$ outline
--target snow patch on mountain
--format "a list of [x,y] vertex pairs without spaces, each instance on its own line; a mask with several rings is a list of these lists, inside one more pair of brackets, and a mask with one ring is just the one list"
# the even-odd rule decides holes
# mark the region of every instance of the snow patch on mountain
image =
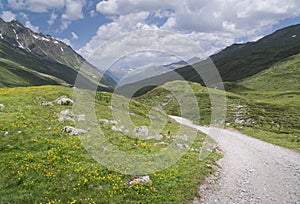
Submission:
[[[50,42],[50,39],[40,36],[39,36],[32,34],[33,37],[38,40],[47,41],[45,42]],[[55,43],[55,42],[54,41],[54,43]]]

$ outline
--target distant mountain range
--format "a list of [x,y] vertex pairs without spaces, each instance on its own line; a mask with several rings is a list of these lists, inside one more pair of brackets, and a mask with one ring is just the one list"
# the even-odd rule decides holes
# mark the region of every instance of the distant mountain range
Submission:
[[[206,77],[207,83],[205,85],[212,86],[216,83],[213,76],[209,75],[209,71],[214,64],[219,72],[221,77],[224,82],[236,82],[247,78],[264,70],[269,68],[274,64],[288,58],[289,57],[300,53],[300,24],[287,27],[277,31],[255,42],[251,42],[243,44],[234,44],[228,47],[214,55],[212,55],[209,59],[193,64],[192,66],[188,65],[170,72],[142,80],[135,83],[125,85],[119,88],[118,92],[124,95],[130,95],[132,90],[136,90],[135,96],[138,96],[143,94],[159,85],[161,85],[171,81],[184,79],[185,80],[204,84],[202,77]],[[203,73],[203,76],[199,76],[199,73]]]
[[[5,22],[0,18],[0,86],[5,87],[39,85],[53,84],[73,86],[77,77],[80,77],[82,88],[88,88],[97,84],[95,79],[102,74],[97,68],[90,64],[81,56],[74,51],[71,47],[49,35],[44,35],[40,33],[36,33],[25,27],[17,21]],[[111,91],[116,83],[108,77],[104,76],[101,81],[98,87],[98,90]],[[79,69],[84,65],[84,69]]]
[[[120,67],[119,74],[112,72],[101,73],[97,68],[90,64],[81,56],[74,51],[71,47],[49,35],[44,35],[40,33],[36,33],[25,27],[17,21],[5,22],[0,18],[0,87],[28,86],[35,85],[60,85],[73,86],[78,76],[81,80],[81,88],[87,88],[94,87],[97,83],[96,78],[103,75],[102,79],[98,85],[98,90],[107,91],[113,91],[116,84],[128,71],[136,70],[123,81],[118,89],[124,96],[129,91],[136,90],[136,96],[141,95],[159,85],[176,80],[185,80],[204,84],[203,79],[199,76],[198,72],[202,72],[208,81],[205,85],[212,86],[217,82],[207,72],[214,64],[219,72],[224,82],[237,82],[250,77],[293,55],[300,53],[300,24],[287,27],[277,31],[255,42],[251,42],[243,44],[234,44],[215,54],[209,59],[200,61],[200,59],[195,57],[187,62],[180,61],[165,65],[150,66],[142,69],[142,72],[133,67]],[[79,70],[84,65],[85,69]]]
[[152,77],[158,76],[162,74],[166,73],[185,66],[189,64],[193,64],[195,62],[199,62],[201,58],[195,57],[190,60],[186,61],[181,60],[176,62],[164,65],[153,65],[145,67],[137,67],[139,68],[134,67],[124,66],[124,65],[120,67],[115,67],[111,70],[108,70],[104,73],[113,79],[118,83],[118,86],[123,86],[123,85],[132,83]]
[[126,84],[132,83],[145,79],[163,74],[185,66],[189,64],[193,64],[200,61],[201,59],[197,57],[194,57],[187,61],[182,60],[167,64],[163,65],[154,65],[143,67],[137,67],[125,65],[121,65],[119,66],[113,67],[106,71],[105,74],[112,78],[117,84],[118,82],[118,86],[122,86]]

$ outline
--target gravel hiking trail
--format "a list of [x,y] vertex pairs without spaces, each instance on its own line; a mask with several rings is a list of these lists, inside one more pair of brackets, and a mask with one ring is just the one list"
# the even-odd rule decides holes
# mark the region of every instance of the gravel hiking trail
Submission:
[[224,155],[224,157],[218,161],[218,165],[221,167],[218,171],[220,178],[216,184],[212,185],[204,191],[200,191],[201,198],[195,199],[193,203],[219,203],[224,204],[229,203],[244,204],[242,203],[285,204],[300,204],[300,154],[296,152],[277,146],[250,137],[242,134],[236,131],[220,129],[221,133],[217,134],[208,127],[198,126],[186,119],[174,116],[169,116],[179,123],[195,128],[207,134],[217,142]]

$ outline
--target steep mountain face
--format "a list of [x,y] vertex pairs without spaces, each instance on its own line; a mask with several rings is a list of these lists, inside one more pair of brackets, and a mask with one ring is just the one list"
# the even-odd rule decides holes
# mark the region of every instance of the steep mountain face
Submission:
[[[95,79],[99,75],[103,75],[95,67],[85,61],[85,59],[75,52],[71,47],[49,35],[38,34],[25,27],[17,21],[12,21],[8,23],[0,19],[0,58],[3,58],[1,65],[2,71],[9,72],[12,77],[20,77],[20,71],[25,72],[24,76],[27,83],[17,83],[18,79],[13,84],[10,78],[6,80],[0,78],[2,86],[36,85],[49,84],[61,84],[61,80],[67,84],[74,85],[76,79],[79,71],[80,71],[79,75],[83,82],[84,86],[89,87],[96,83]],[[111,90],[115,84],[110,78],[103,77],[98,88],[104,90]],[[82,64],[84,64],[85,69],[80,70]],[[10,66],[13,64],[17,64],[19,66]],[[33,78],[41,78],[38,80]]]
[[[300,53],[300,24],[296,25],[293,25],[277,31],[255,42],[251,42],[244,44],[235,44],[212,56],[211,59],[214,64],[217,68],[224,82],[236,82],[247,78],[256,74],[289,57]],[[161,85],[171,81],[184,79],[188,81],[197,82],[203,84],[202,76],[197,73],[204,73],[211,68],[212,64],[210,60],[206,60],[193,64],[193,66],[187,66],[177,69],[174,71],[155,77],[150,78],[131,84],[119,88],[119,92],[125,95],[133,90],[141,89],[135,95],[141,95],[155,87],[151,84]],[[206,85],[213,85],[215,81],[209,78],[210,84],[205,84]]]
[[244,44],[235,44],[225,49],[221,52],[215,55],[211,56],[211,58],[220,72],[221,75],[224,81],[236,81],[244,79],[257,73],[268,68],[274,64],[280,61],[296,54],[300,53],[300,24],[296,25],[293,25],[277,31],[272,34],[265,37],[255,42],[251,42]]

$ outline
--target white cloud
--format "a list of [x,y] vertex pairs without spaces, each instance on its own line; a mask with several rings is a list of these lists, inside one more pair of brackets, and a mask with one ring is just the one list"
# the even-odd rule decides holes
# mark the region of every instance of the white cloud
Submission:
[[59,40],[70,46],[71,46],[71,43],[69,39],[65,38],[62,39],[58,38],[57,39]]
[[175,8],[177,3],[179,2],[180,6],[182,1],[176,0],[169,1],[155,0],[147,1],[149,0],[109,0],[107,1],[102,1],[97,4],[96,9],[99,12],[110,15],[125,15],[133,13],[136,13],[144,11],[154,11],[158,10],[171,9]]
[[64,14],[62,14],[62,19],[69,20],[76,20],[82,18],[83,18],[82,7],[83,9],[84,2],[80,0],[66,0],[66,10]]
[[56,16],[58,15],[53,12],[50,17],[50,18],[47,22],[49,26],[53,25],[58,16]]
[[90,17],[94,17],[96,15],[96,11],[94,10],[92,10],[89,12],[90,16]]
[[10,11],[3,11],[1,17],[4,21],[9,22],[16,19],[16,14],[15,14]]
[[69,24],[74,20],[82,19],[83,18],[83,14],[82,9],[85,3],[85,0],[66,0],[66,8],[65,13],[63,13],[61,17],[62,19],[61,31],[67,28],[68,28]]
[[28,18],[27,14],[26,14],[22,12],[20,12],[19,15],[21,18],[27,20]]
[[[138,26],[129,24],[135,24],[135,20],[131,21],[126,19],[128,17],[136,19],[135,15],[142,13],[150,14],[157,13],[164,13],[168,18],[167,22],[160,29],[186,34],[187,37],[196,41],[206,49],[220,49],[214,46],[224,46],[241,38],[249,39],[254,39],[258,36],[262,35],[264,31],[280,21],[284,19],[294,17],[300,14],[300,0],[243,0],[245,1],[235,0],[226,1],[220,0],[176,0],[168,1],[154,0],[150,1],[146,0],[110,0],[99,2],[96,7],[96,10],[101,13],[112,17],[113,22],[99,29],[97,35],[106,35],[109,33],[110,36],[116,35],[121,32],[134,30]],[[144,15],[138,22],[147,27],[144,22],[148,15]]]
[[26,27],[37,33],[41,32],[39,31],[39,27],[37,26],[33,26],[29,20],[28,19],[25,23],[25,27]]
[[48,1],[42,0],[21,0],[23,1],[17,0],[7,0],[8,4],[9,7],[16,10],[27,10],[40,13],[49,11],[51,9],[60,9],[64,8],[65,4],[65,0],[46,0]]
[[[97,11],[111,18],[112,22],[101,26],[98,30],[96,35],[83,47],[79,50],[80,54],[87,58],[97,66],[101,66],[101,68],[107,68],[112,61],[124,56],[132,54],[130,51],[140,51],[143,49],[147,51],[147,48],[154,48],[158,51],[166,50],[177,55],[187,60],[195,56],[202,58],[210,55],[229,45],[242,39],[249,41],[256,40],[266,33],[265,31],[282,20],[300,15],[300,0],[246,0],[242,1],[238,0],[230,0],[226,1],[220,0],[174,0],[170,1],[154,0],[150,1],[146,0],[108,0],[99,2],[96,7]],[[149,18],[154,16],[160,18],[167,18],[167,21],[161,23],[160,27],[153,23],[149,22]],[[161,56],[157,56],[156,60],[163,63],[166,59]],[[163,30],[172,32],[163,36],[160,35]],[[140,36],[135,36],[129,33],[136,30]],[[164,44],[164,48],[158,46]],[[99,54],[101,62],[97,58]],[[141,33],[145,33],[146,37]],[[97,51],[100,46],[102,48]]]
[[72,38],[74,40],[78,40],[79,38],[77,34],[73,32],[71,32]]
[[[62,22],[61,26],[61,30],[67,29],[69,25],[72,21],[83,18],[83,14],[82,9],[85,4],[86,4],[86,0],[7,0],[8,4],[9,7],[16,10],[26,10],[39,13],[48,12],[55,9],[59,10],[63,10],[64,8],[64,12],[61,16],[61,20]],[[49,26],[53,25],[54,21],[56,20],[57,16],[55,13],[52,13],[49,20],[47,22]]]
[[94,50],[108,42],[108,40],[112,38],[131,31],[138,29],[138,27],[144,25],[143,23],[148,14],[147,12],[140,12],[142,13],[133,14],[129,14],[125,16],[121,16],[113,22],[108,24],[103,25],[98,29],[97,33],[87,45],[80,49],[80,53],[87,57],[92,54]]

